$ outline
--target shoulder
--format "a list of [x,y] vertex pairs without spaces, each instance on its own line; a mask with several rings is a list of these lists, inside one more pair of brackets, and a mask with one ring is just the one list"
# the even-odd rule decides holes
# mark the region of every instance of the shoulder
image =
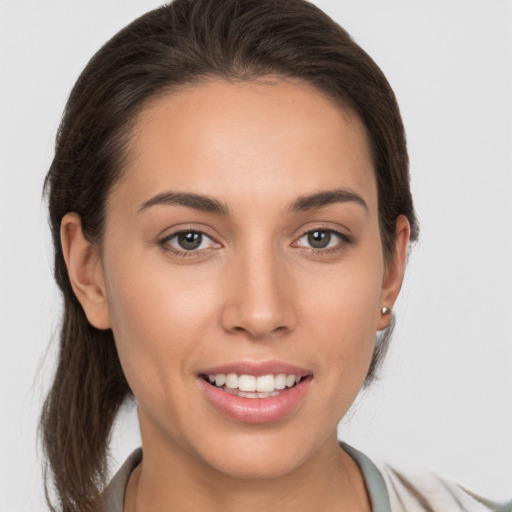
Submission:
[[512,501],[502,505],[478,496],[458,485],[442,478],[431,472],[424,470],[416,470],[402,471],[383,463],[375,463],[383,478],[388,492],[391,511],[396,512],[431,511],[476,512],[512,512]]
[[340,443],[342,448],[353,458],[358,465],[363,475],[374,512],[512,512],[512,500],[502,505],[480,497],[454,483],[444,479],[429,471],[416,469],[400,470],[388,464],[372,460],[359,451],[344,443]]
[[142,459],[142,449],[138,448],[129,456],[115,475],[102,493],[100,506],[97,512],[123,512],[124,498],[125,491],[128,480],[132,472]]

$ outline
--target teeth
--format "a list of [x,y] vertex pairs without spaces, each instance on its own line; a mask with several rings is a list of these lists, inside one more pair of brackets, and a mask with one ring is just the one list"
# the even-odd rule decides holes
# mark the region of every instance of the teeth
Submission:
[[287,375],[286,380],[286,386],[288,387],[292,387],[295,383],[295,375]]
[[279,374],[275,376],[275,389],[281,390],[285,388],[286,386],[286,375],[284,374]]
[[225,386],[231,389],[235,389],[238,388],[238,378],[236,374],[232,373],[226,375]]
[[228,393],[237,396],[254,399],[257,398],[266,398],[275,396],[279,395],[279,391],[274,391],[269,393],[257,392],[248,392],[240,391],[237,389],[232,389],[226,387],[222,388]]
[[238,378],[238,387],[240,391],[251,392],[257,391],[256,390],[256,379],[254,376],[246,375],[240,375]]
[[265,398],[279,394],[278,391],[288,387],[292,387],[301,381],[301,376],[292,374],[280,374],[274,375],[270,374],[257,377],[250,375],[230,373],[228,374],[214,374],[207,376],[209,382],[220,388],[224,387],[225,391],[239,390],[233,394],[249,398]]
[[273,375],[265,375],[263,376],[259,376],[256,381],[256,390],[259,392],[271,392],[275,390],[275,379]]

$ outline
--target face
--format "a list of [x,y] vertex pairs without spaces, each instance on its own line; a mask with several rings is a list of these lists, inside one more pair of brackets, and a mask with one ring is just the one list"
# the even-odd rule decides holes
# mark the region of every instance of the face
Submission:
[[[140,114],[132,137],[131,154],[122,177],[108,197],[106,225],[96,277],[106,302],[101,314],[112,328],[125,374],[138,404],[145,459],[153,453],[167,453],[226,474],[242,476],[277,476],[291,471],[336,446],[336,426],[350,406],[364,381],[372,355],[376,332],[388,322],[380,313],[381,306],[391,306],[398,290],[397,279],[384,263],[378,222],[377,187],[365,132],[360,120],[309,86],[282,81],[271,83],[228,83],[221,81],[197,85],[155,100]],[[93,324],[98,313],[87,314]]]

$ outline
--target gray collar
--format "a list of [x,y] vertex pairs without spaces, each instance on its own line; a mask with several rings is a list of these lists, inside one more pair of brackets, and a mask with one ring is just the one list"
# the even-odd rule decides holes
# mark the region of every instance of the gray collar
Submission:
[[370,500],[373,512],[391,512],[391,508],[389,496],[385,482],[380,472],[371,460],[365,455],[347,444],[340,442],[340,446],[352,457],[359,467],[363,475]]
[[[383,477],[377,468],[369,458],[359,451],[344,443],[340,443],[341,448],[352,457],[359,467],[363,475],[371,502],[373,512],[391,512],[389,497],[388,492]],[[99,512],[123,512],[123,506],[125,490],[130,476],[133,470],[142,460],[142,449],[138,447],[128,458],[113,478],[105,490],[102,497],[102,504]]]

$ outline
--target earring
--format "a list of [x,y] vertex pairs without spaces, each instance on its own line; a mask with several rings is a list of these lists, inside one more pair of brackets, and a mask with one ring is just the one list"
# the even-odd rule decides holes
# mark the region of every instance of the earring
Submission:
[[388,315],[391,311],[390,309],[386,307],[382,307],[381,310],[381,315]]

